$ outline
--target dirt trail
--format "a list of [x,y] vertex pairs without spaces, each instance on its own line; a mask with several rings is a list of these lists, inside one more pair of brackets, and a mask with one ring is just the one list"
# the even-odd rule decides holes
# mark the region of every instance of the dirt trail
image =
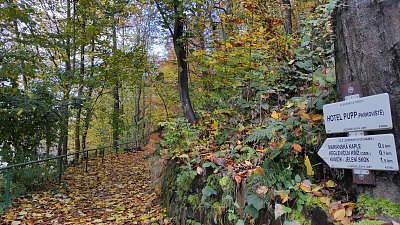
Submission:
[[60,189],[56,191],[39,193],[13,200],[15,206],[9,209],[6,215],[2,216],[0,224],[117,224],[171,224],[165,216],[165,210],[159,206],[156,200],[157,197],[152,187],[151,172],[146,163],[146,158],[154,152],[156,142],[161,139],[157,133],[151,135],[149,144],[143,148],[143,151],[122,153],[117,156],[107,156],[103,164],[101,164],[101,159],[90,161],[89,171],[86,173],[82,166],[68,168],[67,174],[65,175],[64,179],[68,185],[66,189]]

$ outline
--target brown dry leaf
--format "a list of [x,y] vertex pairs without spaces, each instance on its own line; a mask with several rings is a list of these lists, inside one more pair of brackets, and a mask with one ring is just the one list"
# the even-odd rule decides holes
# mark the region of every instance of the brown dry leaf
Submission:
[[344,218],[340,220],[341,224],[346,225],[350,223],[350,219],[348,217],[344,217]]
[[197,167],[196,171],[198,175],[199,175],[203,174],[204,170],[203,168],[199,167]]
[[312,194],[318,197],[322,197],[323,195],[323,193],[319,191],[312,191]]
[[342,207],[348,208],[352,210],[355,209],[356,205],[356,204],[352,202],[349,202],[341,204],[344,206]]
[[348,217],[352,216],[352,211],[354,211],[350,208],[347,208],[346,211],[346,216]]
[[268,191],[269,189],[265,186],[259,186],[256,191],[257,194],[260,195],[265,195]]
[[334,220],[336,221],[340,221],[345,217],[346,213],[345,209],[340,209],[336,211],[335,211],[333,215]]
[[253,167],[254,165],[248,160],[246,160],[245,163],[245,165],[249,167]]
[[292,145],[292,149],[293,149],[295,153],[301,153],[302,152],[302,148],[299,144],[295,143],[293,144]]
[[279,194],[280,197],[282,202],[283,203],[287,202],[289,199],[289,194]]
[[239,185],[241,183],[242,177],[238,175],[237,174],[234,178],[237,184]]

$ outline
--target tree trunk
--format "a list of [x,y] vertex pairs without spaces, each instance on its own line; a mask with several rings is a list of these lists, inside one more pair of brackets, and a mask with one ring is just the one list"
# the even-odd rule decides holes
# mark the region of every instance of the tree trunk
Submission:
[[139,148],[139,131],[140,113],[140,104],[141,92],[141,88],[142,87],[138,86],[137,94],[135,98],[135,117],[134,115],[135,127],[134,136],[135,148]]
[[284,26],[286,34],[291,35],[292,33],[292,12],[291,1],[289,0],[284,0],[282,1],[284,8],[285,24]]
[[[366,96],[382,93],[389,93],[391,102],[392,116],[394,129],[384,133],[394,133],[396,142],[398,158],[400,154],[400,63],[400,13],[398,0],[383,0],[379,1],[369,0],[343,0],[338,2],[338,6],[333,16],[333,23],[336,36],[335,46],[336,50],[335,56],[336,62],[337,84],[338,90],[345,83],[357,80],[361,81],[364,94]],[[382,196],[400,203],[400,172],[376,172],[376,186],[372,188],[365,188],[363,191],[375,196]],[[361,191],[361,187],[358,187],[357,191]]]
[[[92,116],[94,105],[97,100],[99,95],[93,103],[93,105],[91,105],[88,107],[86,115],[84,121],[82,137],[81,144],[82,149],[86,149],[87,140],[87,136],[89,128],[90,123]],[[91,69],[90,76],[92,77],[94,76],[95,60],[94,56],[95,48],[95,41],[94,37],[92,37],[91,42],[91,56],[90,60],[91,64]],[[94,88],[91,86],[90,86],[88,95],[90,100],[92,97],[92,96]]]
[[183,11],[181,3],[177,1],[174,1],[174,15],[175,13],[173,39],[174,47],[177,59],[178,67],[178,79],[179,91],[181,103],[181,107],[184,115],[189,122],[193,124],[196,119],[194,111],[190,100],[188,82],[189,73],[187,59],[186,44],[184,34],[184,24]]
[[[81,46],[80,71],[80,77],[78,91],[78,104],[79,102],[77,113],[76,111],[75,131],[75,151],[76,151],[74,159],[75,163],[78,163],[81,149],[81,144],[80,146],[81,140],[80,141],[81,130],[81,123],[82,105],[83,103],[81,97],[82,97],[83,87],[83,82],[85,70],[85,66],[84,62],[85,58],[84,56],[85,50],[85,46],[83,43]],[[83,30],[83,34],[85,34],[84,29],[85,31],[85,25],[83,22],[82,26]]]
[[147,125],[146,114],[146,102],[145,87],[146,79],[143,75],[142,79],[143,83],[143,89],[142,93],[143,97],[142,104],[142,137],[142,142],[144,146],[147,142],[147,140],[145,134],[145,130]]
[[[115,83],[112,91],[113,95],[114,102],[113,107],[112,126],[113,132],[112,137],[113,135],[113,145],[115,149],[116,153],[118,151],[119,131],[119,125],[120,109],[119,88],[119,81],[118,74],[112,74],[117,77],[115,77]],[[117,43],[116,24],[116,20],[117,19],[113,18],[112,30],[113,50],[114,54],[116,53],[117,47]]]
[[[92,106],[89,106],[87,110],[87,112],[84,120],[82,136],[81,145],[82,149],[86,149],[87,140],[87,136],[91,119],[92,118],[93,108]],[[91,98],[93,90],[92,87],[89,91],[89,95]]]
[[[67,154],[68,150],[68,130],[69,112],[68,114],[69,108],[68,104],[69,96],[69,87],[66,85],[62,85],[63,93],[63,107],[62,105],[63,110],[62,114],[61,125],[60,137],[58,145],[58,155],[65,154]],[[66,54],[66,58],[64,62],[65,64],[65,73],[64,75],[69,81],[71,77],[71,50],[70,45],[71,43],[69,35],[66,35],[66,45],[65,50]],[[70,0],[67,0],[67,18],[70,19],[71,17],[71,9]],[[67,161],[67,157],[65,157],[64,161]]]

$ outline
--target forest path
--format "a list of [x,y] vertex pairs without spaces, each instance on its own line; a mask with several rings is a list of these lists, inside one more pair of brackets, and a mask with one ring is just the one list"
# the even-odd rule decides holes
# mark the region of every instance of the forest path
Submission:
[[8,210],[7,214],[3,215],[1,219],[0,224],[100,224],[160,224],[170,224],[169,220],[165,218],[165,210],[157,203],[157,196],[152,183],[150,165],[147,159],[155,150],[155,143],[160,140],[159,134],[155,133],[151,135],[149,144],[143,148],[143,151],[122,153],[116,156],[106,156],[103,164],[101,164],[101,159],[90,161],[88,169],[88,172],[84,172],[84,166],[69,167],[63,181],[67,182],[67,188],[51,192],[46,192],[34,194],[13,200],[14,206]]

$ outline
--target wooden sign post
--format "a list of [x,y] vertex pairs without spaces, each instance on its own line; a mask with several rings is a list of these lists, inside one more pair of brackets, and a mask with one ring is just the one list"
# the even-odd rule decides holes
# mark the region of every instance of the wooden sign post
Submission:
[[344,101],[331,104],[324,105],[323,110],[326,133],[341,133],[348,132],[348,137],[334,138],[328,138],[321,147],[318,153],[321,157],[330,167],[334,168],[353,169],[353,182],[357,184],[362,184],[375,185],[375,176],[371,170],[377,170],[398,171],[399,168],[394,138],[393,134],[373,135],[369,135],[365,136],[364,131],[387,129],[393,129],[389,98],[387,93],[372,96],[362,97],[362,91],[360,82],[352,82],[342,86],[342,96],[345,96]]

